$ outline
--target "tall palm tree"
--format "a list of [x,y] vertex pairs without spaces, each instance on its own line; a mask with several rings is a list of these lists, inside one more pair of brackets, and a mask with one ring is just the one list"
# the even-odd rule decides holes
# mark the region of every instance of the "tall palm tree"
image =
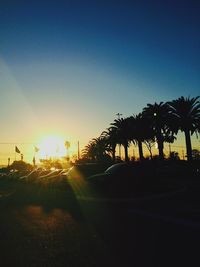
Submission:
[[66,157],[69,158],[69,154],[70,142],[66,140],[64,144],[66,149]]
[[106,144],[108,145],[107,150],[111,152],[113,161],[114,163],[116,159],[116,147],[119,142],[119,139],[117,133],[117,128],[113,127],[109,127],[107,130],[102,132],[101,136],[106,139]]
[[151,120],[152,128],[153,131],[156,138],[157,144],[158,142],[159,157],[161,160],[164,159],[164,155],[163,151],[164,145],[165,136],[169,134],[168,120],[169,112],[169,108],[167,104],[163,102],[160,102],[159,104],[155,102],[154,104],[147,104],[147,108],[146,106],[143,110],[143,116]]
[[171,125],[172,129],[177,133],[180,129],[180,131],[184,132],[185,136],[186,145],[187,157],[188,161],[192,161],[192,152],[191,135],[195,132],[197,133],[199,125],[200,117],[200,107],[199,96],[193,98],[187,97],[189,98],[184,98],[182,95],[181,97],[168,103],[172,120],[173,123]]
[[115,119],[113,123],[111,123],[111,125],[114,129],[115,128],[118,138],[118,143],[123,145],[125,154],[125,161],[129,161],[128,154],[128,147],[130,143],[131,138],[130,133],[130,128],[129,119],[127,118],[121,118],[119,119]]
[[151,127],[151,122],[148,118],[144,117],[142,113],[137,114],[139,115],[129,117],[131,131],[131,135],[133,143],[136,142],[138,146],[140,160],[142,161],[144,158],[143,153],[142,142],[144,142],[146,140],[152,140],[154,139],[154,135],[153,131]]

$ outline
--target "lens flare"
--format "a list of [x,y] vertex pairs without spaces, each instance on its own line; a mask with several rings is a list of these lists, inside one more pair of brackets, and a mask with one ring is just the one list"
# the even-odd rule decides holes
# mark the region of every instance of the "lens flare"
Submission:
[[40,158],[50,158],[50,157],[54,158],[58,158],[66,156],[67,151],[66,150],[65,144],[65,140],[62,138],[58,136],[49,136],[45,138],[44,138],[39,145],[39,152]]

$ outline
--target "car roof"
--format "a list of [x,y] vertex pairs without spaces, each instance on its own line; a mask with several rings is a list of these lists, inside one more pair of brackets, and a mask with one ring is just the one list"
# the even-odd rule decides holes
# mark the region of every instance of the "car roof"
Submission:
[[132,163],[123,162],[121,163],[114,164],[107,169],[106,169],[105,173],[112,173],[116,171],[117,173],[117,171],[121,171],[127,169],[131,169],[136,166]]

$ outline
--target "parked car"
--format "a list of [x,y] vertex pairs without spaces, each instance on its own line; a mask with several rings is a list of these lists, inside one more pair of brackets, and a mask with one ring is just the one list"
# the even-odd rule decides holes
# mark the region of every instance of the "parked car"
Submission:
[[105,190],[124,191],[128,192],[129,191],[138,190],[142,188],[147,188],[151,185],[154,184],[157,179],[153,165],[148,163],[144,163],[142,164],[138,162],[136,163],[128,163],[122,162],[124,163],[118,163],[111,166],[104,172],[88,177],[87,180],[89,183],[97,188]]

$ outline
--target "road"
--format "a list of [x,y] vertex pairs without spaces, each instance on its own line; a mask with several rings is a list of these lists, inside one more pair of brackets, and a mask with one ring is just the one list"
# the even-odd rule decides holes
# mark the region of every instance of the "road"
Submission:
[[178,194],[159,198],[151,198],[126,201],[104,199],[94,193],[84,180],[80,178],[71,180],[64,187],[48,186],[41,186],[29,184],[12,184],[1,186],[0,209],[1,213],[0,222],[0,266],[86,266],[122,266],[127,267],[138,266],[200,266],[199,251],[200,234],[199,207],[200,200],[198,186],[189,187],[186,191]]

